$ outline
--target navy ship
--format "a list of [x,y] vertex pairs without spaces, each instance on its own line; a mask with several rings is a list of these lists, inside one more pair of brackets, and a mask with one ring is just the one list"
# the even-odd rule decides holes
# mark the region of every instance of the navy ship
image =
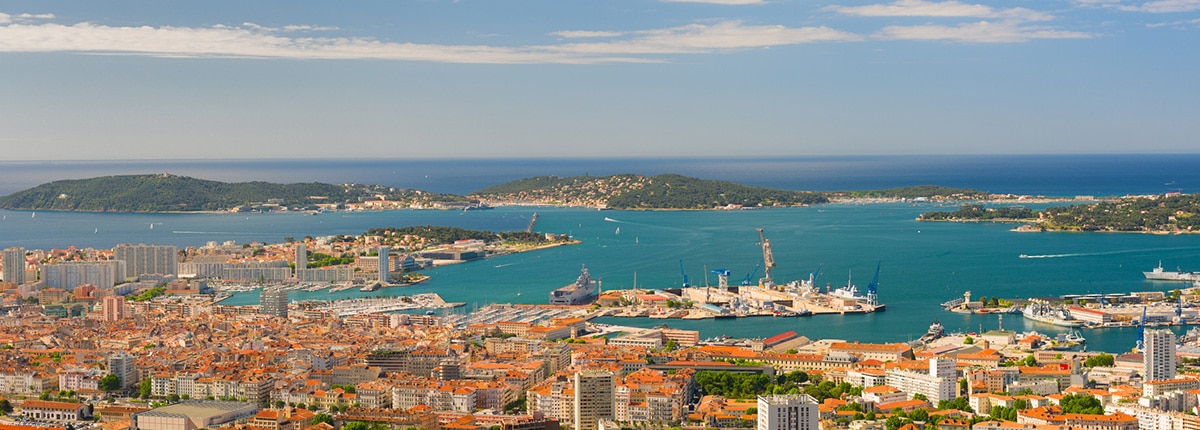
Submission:
[[555,305],[577,305],[590,303],[596,299],[596,281],[592,280],[586,266],[581,269],[581,273],[575,283],[554,290],[549,293],[549,303]]

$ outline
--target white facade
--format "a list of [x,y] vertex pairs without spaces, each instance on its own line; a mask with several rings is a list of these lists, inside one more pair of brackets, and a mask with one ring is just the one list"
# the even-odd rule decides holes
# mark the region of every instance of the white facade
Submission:
[[136,245],[122,244],[113,249],[115,260],[125,261],[127,274],[134,276],[139,276],[145,274],[151,274],[174,275],[178,273],[178,264],[177,257],[179,249],[175,246],[146,245],[142,244]]
[[1144,337],[1143,378],[1144,382],[1174,379],[1176,374],[1176,339],[1174,333],[1168,330],[1145,330]]
[[757,430],[818,430],[820,414],[817,401],[813,397],[803,394],[781,395],[759,396],[757,402],[758,415]]
[[910,397],[914,394],[919,393],[925,396],[931,403],[936,404],[942,400],[953,400],[957,394],[957,381],[956,366],[954,360],[946,358],[935,358],[930,360],[930,374],[895,369],[889,370],[887,374],[887,385],[895,387],[906,393]]
[[47,286],[69,291],[82,284],[92,284],[102,289],[111,287],[126,279],[126,269],[125,262],[120,260],[110,261],[69,261],[42,266],[42,279]]
[[3,272],[2,272],[4,282],[11,282],[19,285],[25,283],[25,249],[20,247],[12,247],[3,250],[2,254]]

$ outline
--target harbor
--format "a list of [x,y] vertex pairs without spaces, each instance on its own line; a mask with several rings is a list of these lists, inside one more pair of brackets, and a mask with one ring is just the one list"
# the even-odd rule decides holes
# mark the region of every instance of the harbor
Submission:
[[437,293],[424,293],[411,296],[399,296],[349,299],[325,301],[311,301],[295,302],[289,306],[298,310],[327,312],[340,317],[377,313],[390,313],[413,310],[426,309],[446,309],[464,306],[462,302],[450,303],[446,302]]

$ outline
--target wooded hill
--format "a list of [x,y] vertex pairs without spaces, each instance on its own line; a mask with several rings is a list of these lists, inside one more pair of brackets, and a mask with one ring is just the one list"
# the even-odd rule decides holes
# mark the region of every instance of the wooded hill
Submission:
[[920,215],[919,220],[979,221],[983,220],[1036,221],[1038,227],[1047,231],[1098,231],[1121,232],[1200,232],[1200,195],[1191,194],[1159,197],[1131,197],[1109,202],[1073,205],[1065,207],[1051,207],[1038,211],[1022,208],[985,208],[979,205],[967,205],[953,212],[931,212]]
[[584,176],[567,177],[543,176],[522,179],[476,191],[469,197],[493,200],[597,207],[602,206],[615,209],[709,209],[734,204],[748,207],[785,206],[824,203],[829,201],[823,193],[803,192],[748,186],[725,181],[707,180],[672,174],[649,176],[624,174],[604,177]]
[[264,182],[227,183],[167,174],[127,175],[55,181],[9,195],[0,197],[0,209],[123,212],[213,211],[274,202],[280,206],[296,208],[315,208],[315,204],[351,202],[382,195],[398,200],[409,199],[462,200],[462,197],[429,193],[417,190],[402,190],[384,186],[353,184],[340,185],[317,183],[280,184]]

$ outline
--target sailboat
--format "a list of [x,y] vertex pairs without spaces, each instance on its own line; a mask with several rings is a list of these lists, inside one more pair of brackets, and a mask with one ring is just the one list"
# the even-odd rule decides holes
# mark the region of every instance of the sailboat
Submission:
[[96,228],[94,232],[94,234],[98,234],[98,228]]
[[617,227],[615,230],[615,234],[618,235],[620,234],[620,227]]
[[519,287],[518,290],[516,294],[517,296],[521,296],[521,293]]

